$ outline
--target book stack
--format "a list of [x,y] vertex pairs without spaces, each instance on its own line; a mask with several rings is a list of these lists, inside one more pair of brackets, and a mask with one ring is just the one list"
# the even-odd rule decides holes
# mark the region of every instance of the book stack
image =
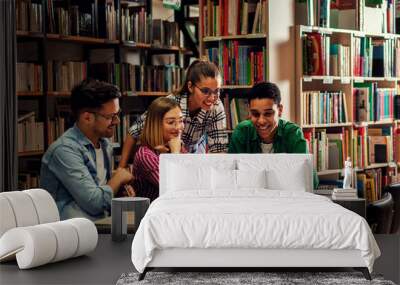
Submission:
[[335,188],[333,191],[332,195],[332,199],[335,200],[349,200],[356,199],[358,198],[357,193],[357,189],[348,188],[350,189]]

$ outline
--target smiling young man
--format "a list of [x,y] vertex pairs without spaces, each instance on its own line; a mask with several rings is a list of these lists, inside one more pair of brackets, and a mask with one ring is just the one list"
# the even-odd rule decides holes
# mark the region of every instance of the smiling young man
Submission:
[[84,81],[73,89],[71,95],[71,110],[76,119],[75,125],[69,129],[49,147],[42,159],[40,186],[49,192],[55,200],[62,220],[74,217],[84,217],[94,220],[105,217],[106,211],[110,211],[111,199],[121,186],[126,184],[133,179],[132,173],[120,167],[111,178],[111,163],[112,147],[108,139],[113,136],[116,127],[120,122],[119,116],[120,112],[119,102],[120,92],[116,86],[95,80]]
[[[268,82],[261,82],[254,85],[250,91],[248,96],[249,106],[249,120],[245,120],[238,124],[232,135],[228,151],[230,153],[308,153],[308,147],[301,128],[297,125],[289,121],[281,119],[283,108],[281,101],[281,96],[279,88],[276,84]],[[318,184],[318,177],[314,173],[314,189]]]

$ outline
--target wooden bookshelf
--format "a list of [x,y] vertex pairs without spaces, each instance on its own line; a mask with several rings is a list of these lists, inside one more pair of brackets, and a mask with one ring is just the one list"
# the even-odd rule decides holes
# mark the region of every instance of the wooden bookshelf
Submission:
[[20,157],[38,156],[40,156],[44,154],[44,151],[29,151],[25,152],[19,152],[18,155]]
[[327,170],[319,171],[316,173],[320,176],[330,175],[334,174],[338,174],[342,172],[342,169],[335,169],[331,170]]
[[18,91],[17,94],[17,96],[21,96],[21,97],[25,96],[29,97],[27,96],[32,97],[43,96],[43,92],[36,92],[24,91],[26,92],[22,91]]
[[[400,35],[385,33],[371,33],[362,31],[324,27],[297,25],[295,34],[296,40],[296,121],[307,135],[307,140],[310,136],[313,143],[310,143],[316,164],[320,167],[319,159],[324,159],[328,162],[335,157],[336,150],[341,157],[350,156],[357,174],[365,173],[368,178],[389,176],[388,167],[399,166],[399,161],[389,162],[395,158],[394,150],[396,144],[393,133],[397,120],[393,118],[389,110],[393,110],[391,100],[399,83],[400,78],[393,69],[387,68],[386,64],[391,61],[396,65],[395,58],[385,53],[383,62],[375,61],[373,50],[380,48],[384,50],[400,39]],[[338,112],[346,112],[347,123],[306,124],[302,122],[316,116],[318,120],[326,115],[336,111],[338,105]],[[380,137],[379,139],[385,140],[386,158],[387,163],[373,163],[375,159],[370,148],[375,146],[371,137]],[[326,176],[339,178],[341,173],[341,169],[329,169],[316,172],[322,179]],[[310,70],[310,58],[317,58],[323,54],[321,62],[322,70],[314,66]],[[333,97],[324,97],[325,94],[333,94],[337,92],[343,93],[343,101],[329,101]],[[375,62],[370,65],[357,65],[358,56],[363,57],[360,62]],[[309,41],[316,44],[317,48],[310,47]],[[339,49],[342,51],[341,57],[334,51]],[[324,160],[321,169],[327,168]],[[311,100],[317,98],[316,103]],[[365,49],[369,49],[366,54]]]
[[222,36],[218,36],[210,37],[212,36],[204,37],[203,40],[205,42],[209,42],[227,40],[239,40],[258,39],[266,39],[268,35],[264,34],[247,34],[245,35],[238,35]]
[[327,124],[322,124],[304,125],[300,125],[302,128],[307,129],[312,128],[321,128],[338,127],[349,127],[353,126],[353,123],[351,122],[347,122],[349,123],[345,123]]
[[[227,1],[226,6],[221,7],[219,2],[215,2],[213,7],[208,6],[209,2],[205,0],[199,0],[200,54],[217,64],[222,74],[222,81],[223,97],[228,127],[234,129],[237,123],[247,118],[244,113],[238,114],[239,108],[235,108],[236,103],[243,107],[243,102],[237,101],[246,92],[257,82],[274,80],[270,73],[275,63],[278,42],[290,42],[290,38],[283,30],[289,31],[292,24],[290,20],[291,16],[287,14],[290,9],[287,4],[276,1],[238,1],[234,6],[232,1]],[[280,11],[281,21],[275,21],[273,11]],[[283,94],[287,93],[286,85],[280,90]],[[287,70],[287,77],[291,77],[292,70]],[[216,8],[219,14],[217,19],[215,12]],[[248,10],[248,14],[243,13]],[[281,58],[276,61],[284,60]]]
[[42,33],[37,32],[23,31],[16,31],[16,33],[17,37],[32,38],[42,39],[44,38],[44,34]]
[[82,44],[93,44],[114,45],[118,45],[120,41],[116,40],[110,40],[101,38],[97,38],[84,36],[68,36],[57,34],[53,34],[47,33],[46,35],[47,39],[55,41],[59,41],[72,42]]
[[137,91],[139,92],[135,92],[137,96],[156,96],[160,97],[169,95],[171,93],[167,92],[163,92],[149,91]]
[[46,92],[47,96],[64,97],[69,97],[71,96],[71,92],[69,91],[50,91]]
[[252,85],[222,85],[221,88],[224,89],[251,89],[252,87]]

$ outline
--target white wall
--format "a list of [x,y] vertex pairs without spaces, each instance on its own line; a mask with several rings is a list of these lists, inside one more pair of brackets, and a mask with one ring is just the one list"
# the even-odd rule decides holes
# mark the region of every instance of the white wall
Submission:
[[283,117],[293,121],[295,120],[295,32],[295,0],[269,0],[269,35],[268,39],[269,57],[269,77],[270,81],[275,83],[280,87],[282,98],[282,103],[284,106]]

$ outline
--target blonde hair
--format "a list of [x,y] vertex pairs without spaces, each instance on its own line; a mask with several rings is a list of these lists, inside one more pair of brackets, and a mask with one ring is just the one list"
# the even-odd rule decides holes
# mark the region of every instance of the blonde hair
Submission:
[[157,146],[165,144],[163,137],[163,119],[165,114],[169,111],[177,107],[180,109],[180,105],[174,100],[166,97],[160,97],[153,101],[148,108],[146,118],[142,132],[140,137],[140,141],[141,145],[145,145],[153,149]]

